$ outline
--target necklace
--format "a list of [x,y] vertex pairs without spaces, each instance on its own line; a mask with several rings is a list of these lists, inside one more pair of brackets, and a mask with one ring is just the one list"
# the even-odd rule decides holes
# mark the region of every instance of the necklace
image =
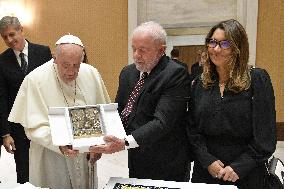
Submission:
[[[76,156],[74,161],[73,162],[75,166],[76,171],[75,171],[77,175],[76,184],[77,185],[79,189],[81,189],[81,178],[80,159],[82,159],[78,156]],[[63,96],[64,98],[64,100],[67,106],[70,107],[70,106],[64,92],[62,85],[60,81],[56,70],[54,65],[53,63],[53,68],[56,75],[57,80]],[[77,85],[76,80],[75,78],[75,82],[74,93],[73,102],[74,106],[75,106],[77,91],[77,87],[76,87]],[[67,159],[68,159],[68,157],[64,157]]]
[[[62,85],[60,81],[56,70],[54,65],[53,63],[53,68],[55,72],[57,80],[63,96],[64,98],[65,103],[69,108],[70,106],[64,92]],[[75,80],[74,94],[73,101],[73,105],[75,105],[77,92],[77,87],[76,78]]]
[[225,87],[226,83],[219,83],[219,87],[222,88],[220,87]]

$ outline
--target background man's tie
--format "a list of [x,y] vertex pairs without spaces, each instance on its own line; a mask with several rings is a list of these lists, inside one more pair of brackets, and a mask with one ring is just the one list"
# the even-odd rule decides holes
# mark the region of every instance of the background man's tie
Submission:
[[148,73],[146,72],[144,72],[141,77],[141,78],[137,83],[134,88],[129,97],[126,105],[121,114],[121,119],[124,126],[126,126],[129,118],[129,116],[138,97],[144,84],[145,78],[147,77]]
[[24,53],[21,52],[19,55],[20,56],[21,64],[21,69],[26,76],[28,66],[26,61],[24,57]]

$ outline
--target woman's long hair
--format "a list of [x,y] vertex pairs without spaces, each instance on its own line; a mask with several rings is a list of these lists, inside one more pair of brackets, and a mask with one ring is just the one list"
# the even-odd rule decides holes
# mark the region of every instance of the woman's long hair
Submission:
[[[226,84],[226,89],[237,93],[244,90],[248,89],[250,87],[251,81],[248,65],[249,53],[249,47],[247,35],[244,28],[238,21],[233,19],[221,22],[212,28],[207,35],[206,39],[211,38],[216,29],[220,29],[224,30],[225,34],[225,38],[230,41],[232,52],[231,58],[228,63],[228,74],[229,78]],[[203,72],[201,78],[202,78],[203,86],[206,88],[210,88],[218,79],[216,67],[210,59],[208,52],[208,46],[207,49],[207,59],[203,67]],[[205,43],[207,47],[207,42],[205,42]]]

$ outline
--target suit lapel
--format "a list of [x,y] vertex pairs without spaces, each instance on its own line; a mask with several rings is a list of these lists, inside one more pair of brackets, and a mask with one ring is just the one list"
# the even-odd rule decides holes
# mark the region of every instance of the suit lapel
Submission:
[[129,77],[129,87],[128,87],[129,89],[128,94],[128,98],[130,94],[133,90],[140,77],[140,72],[135,68],[136,69],[132,72],[130,72],[134,74],[130,74]]
[[11,68],[11,70],[20,71],[21,73],[21,69],[15,54],[13,50],[10,48],[9,50],[8,48],[8,53],[6,54],[8,54],[7,58],[8,62],[7,60],[7,66]]
[[[145,81],[144,85],[138,97],[130,114],[129,121],[128,119],[128,124],[130,124],[133,119],[137,109],[137,105],[144,94],[147,88],[154,82],[155,82],[154,79],[167,65],[168,61],[168,57],[164,56],[162,56],[158,64],[153,69],[145,80]],[[138,77],[134,83],[134,84],[131,89],[130,93],[131,93],[133,89],[140,77],[140,72],[137,70]]]
[[28,44],[28,70],[27,74],[28,73],[32,70],[33,70],[37,67],[35,63],[37,62],[36,58],[37,56],[37,52],[36,52],[33,44],[29,42],[28,41],[29,46]]
[[141,95],[142,97],[145,91],[145,89],[146,89],[153,83],[151,82],[156,82],[154,81],[153,81],[156,76],[167,66],[168,61],[166,56],[164,54],[160,60],[158,64],[153,69],[145,80],[145,83],[142,89],[138,99],[137,102],[139,101]]

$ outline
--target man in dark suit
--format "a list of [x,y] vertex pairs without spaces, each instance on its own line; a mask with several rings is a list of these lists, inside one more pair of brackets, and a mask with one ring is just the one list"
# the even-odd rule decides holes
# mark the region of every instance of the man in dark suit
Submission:
[[[26,40],[23,35],[23,29],[17,17],[5,16],[0,21],[0,33],[5,43],[9,48],[3,52],[0,56],[0,116],[1,120],[0,125],[0,132],[3,139],[3,144],[7,152],[14,154],[15,164],[16,162],[17,180],[18,183],[24,183],[29,181],[29,150],[30,142],[26,136],[23,127],[19,124],[12,123],[7,120],[9,114],[20,86],[25,76],[32,70],[46,62],[52,58],[49,47],[31,43]],[[25,116],[33,116],[31,115],[22,115]]]
[[198,58],[198,62],[194,63],[191,67],[191,73],[190,77],[191,81],[195,79],[197,76],[202,74],[203,70],[203,65],[205,62],[207,57],[207,53],[202,49],[201,49],[197,51]]
[[171,52],[171,56],[172,60],[178,64],[182,65],[188,72],[188,65],[180,61],[179,60],[179,49],[175,49],[175,47]]
[[[105,136],[106,145],[92,146],[89,150],[99,153],[113,153],[127,148],[129,156],[129,176],[133,178],[141,178],[162,180],[185,181],[187,171],[187,165],[190,160],[187,141],[185,134],[185,128],[184,119],[186,111],[187,98],[189,95],[189,82],[187,72],[182,66],[173,62],[170,58],[165,55],[166,43],[166,32],[160,25],[154,22],[147,22],[135,28],[132,38],[132,43],[134,63],[123,68],[119,80],[119,86],[115,102],[118,102],[118,110],[121,116],[127,135],[125,139],[119,139],[113,136]],[[145,75],[148,75],[145,80]]]

